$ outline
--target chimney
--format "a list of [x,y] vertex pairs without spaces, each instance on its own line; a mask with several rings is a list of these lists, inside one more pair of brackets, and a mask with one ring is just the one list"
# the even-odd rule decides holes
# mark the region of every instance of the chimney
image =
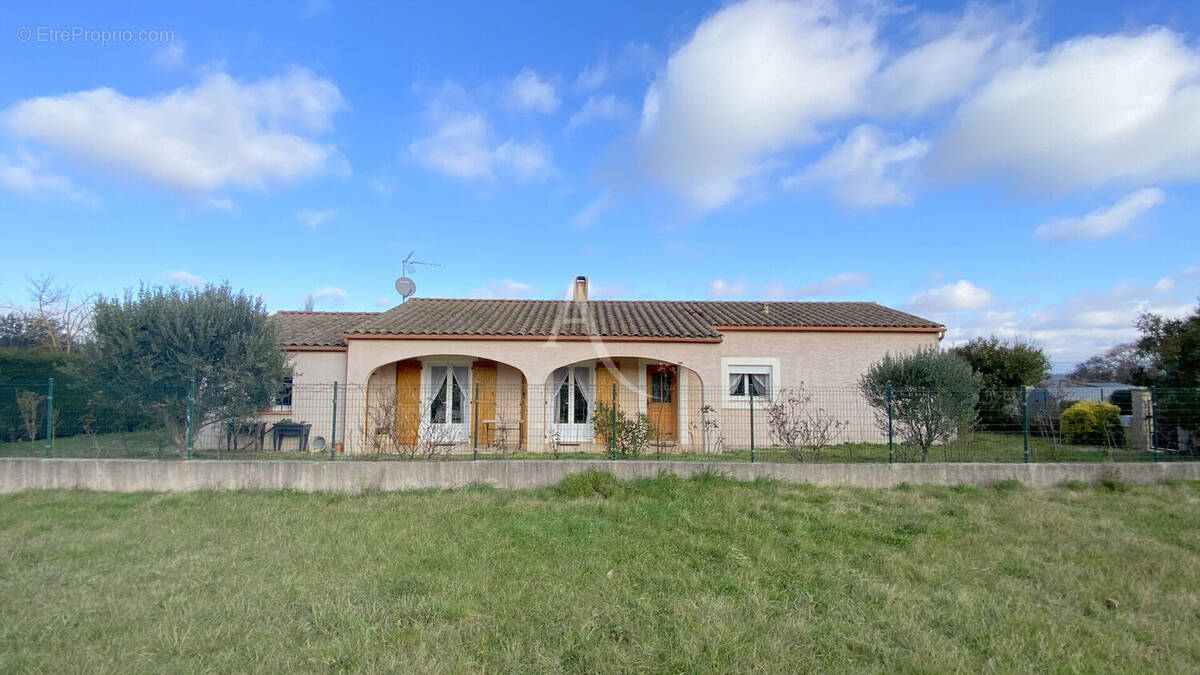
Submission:
[[573,294],[572,298],[574,302],[584,302],[588,300],[588,277],[584,276],[576,276],[573,285]]

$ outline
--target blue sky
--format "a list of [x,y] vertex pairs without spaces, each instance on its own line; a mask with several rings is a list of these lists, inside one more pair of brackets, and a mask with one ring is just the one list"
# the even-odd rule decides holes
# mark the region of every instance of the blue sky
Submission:
[[990,334],[1031,337],[1048,347],[1060,369],[1135,334],[1130,324],[1139,311],[1186,313],[1200,293],[1195,217],[1200,177],[1200,7],[1191,2],[970,4],[862,2],[622,3],[429,3],[423,6],[303,0],[178,7],[136,2],[113,8],[44,2],[9,4],[0,14],[0,209],[6,263],[0,269],[0,303],[22,304],[26,276],[50,272],[83,290],[114,294],[143,282],[191,284],[222,281],[262,296],[270,309],[300,309],[311,295],[318,309],[376,310],[399,300],[391,286],[408,251],[442,266],[417,270],[419,296],[561,297],[574,274],[590,275],[595,295],[616,298],[735,298],[871,300],[942,320],[952,341]]

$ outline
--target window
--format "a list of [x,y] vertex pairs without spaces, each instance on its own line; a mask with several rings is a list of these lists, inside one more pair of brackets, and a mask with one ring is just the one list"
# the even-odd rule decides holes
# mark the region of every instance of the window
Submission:
[[293,388],[293,378],[289,377],[284,380],[283,388],[272,399],[271,410],[282,411],[290,411],[292,406]]
[[431,366],[430,371],[431,389],[434,393],[429,405],[430,421],[435,424],[462,424],[465,419],[465,407],[468,369],[464,366]]
[[650,402],[655,403],[669,403],[673,402],[674,389],[674,372],[671,370],[664,369],[651,372],[650,383]]
[[553,375],[556,386],[555,395],[555,423],[560,424],[586,424],[591,418],[591,371],[588,367],[559,368]]
[[760,398],[769,396],[771,382],[769,373],[733,372],[729,374],[729,396],[734,397],[748,397]]
[[725,392],[723,398],[723,407],[740,408],[748,406],[752,396],[755,401],[766,401],[775,395],[781,383],[779,360],[772,357],[736,357],[722,359],[722,375]]

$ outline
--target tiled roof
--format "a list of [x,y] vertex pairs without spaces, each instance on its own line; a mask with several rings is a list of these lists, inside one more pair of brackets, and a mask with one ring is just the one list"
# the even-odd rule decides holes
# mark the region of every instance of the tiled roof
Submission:
[[870,302],[760,302],[650,301],[590,301],[582,303],[560,300],[480,300],[415,298],[346,330],[352,334],[502,336],[589,336],[638,338],[719,339],[719,327],[776,328],[911,328],[942,329],[941,324]]
[[940,330],[943,325],[871,302],[588,301],[584,303],[556,300],[487,300],[414,298],[386,312],[277,312],[273,317],[283,346],[342,346],[344,334],[496,336],[594,336],[615,338],[720,339],[720,328],[895,328]]
[[378,312],[319,312],[281,311],[272,315],[271,320],[276,325],[279,343],[284,346],[344,346],[343,334],[367,320],[379,316]]

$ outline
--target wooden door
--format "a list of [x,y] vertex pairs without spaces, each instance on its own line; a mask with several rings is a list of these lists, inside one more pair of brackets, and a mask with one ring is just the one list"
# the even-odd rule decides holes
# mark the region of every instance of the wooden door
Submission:
[[[613,404],[613,398],[614,384],[618,383],[617,373],[611,370],[603,362],[597,361],[595,371],[596,375],[595,380],[595,395],[594,399],[598,404],[603,403],[611,407]],[[618,365],[614,363],[614,368]],[[618,405],[619,403],[619,393],[618,395]]]
[[402,445],[411,446],[416,445],[419,439],[420,413],[420,386],[422,367],[419,360],[398,362],[396,370],[396,413],[397,441]]
[[475,417],[471,420],[478,430],[478,441],[480,445],[493,445],[495,441],[497,410],[496,402],[497,392],[497,367],[495,363],[490,361],[476,361],[473,365],[473,374],[474,380],[478,387],[478,404],[472,413]]
[[647,413],[656,431],[655,440],[666,441],[677,441],[678,372],[674,366],[648,366],[646,388],[647,394]]

